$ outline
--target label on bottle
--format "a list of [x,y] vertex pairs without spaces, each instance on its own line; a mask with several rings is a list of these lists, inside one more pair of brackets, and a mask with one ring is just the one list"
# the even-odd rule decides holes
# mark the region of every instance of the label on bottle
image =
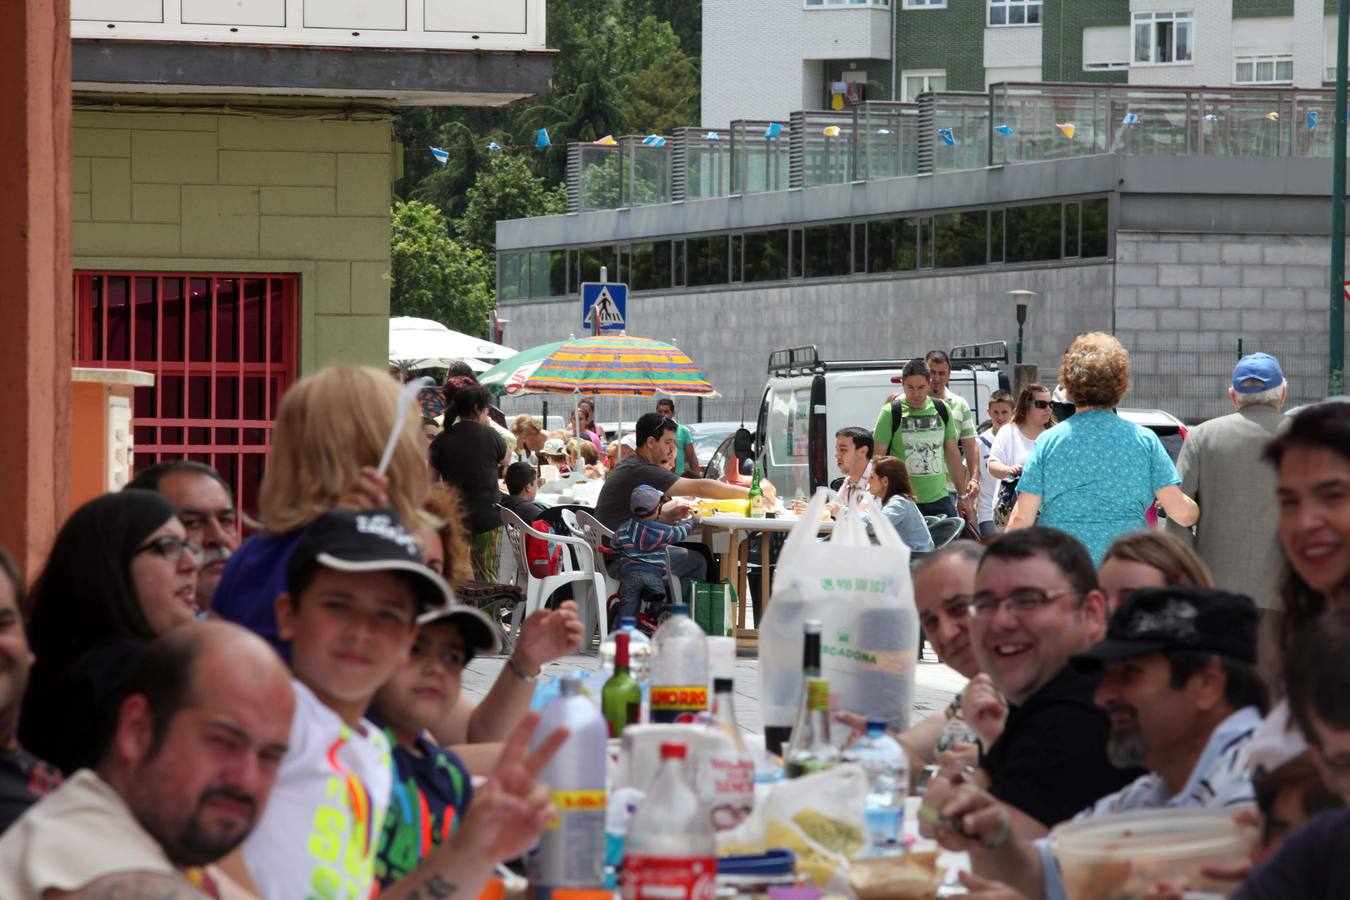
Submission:
[[767,505],[765,497],[761,494],[752,494],[749,499],[749,514],[751,518],[765,518]]
[[594,888],[603,884],[604,874],[606,795],[603,789],[553,790],[549,798],[558,811],[541,836],[538,844],[528,859],[529,880],[535,888]]
[[829,704],[829,681],[822,679],[808,679],[808,691],[807,708],[813,710],[828,710]]
[[629,854],[624,857],[620,888],[622,900],[713,900],[716,874],[716,857],[663,857]]
[[737,827],[752,813],[754,804],[755,772],[754,764],[748,757],[735,753],[722,753],[704,759],[698,770],[698,793],[708,807],[713,826],[718,832]]
[[583,790],[555,790],[550,792],[550,801],[557,812],[546,828],[551,830],[559,827],[562,816],[571,811],[597,811],[604,812],[606,808],[606,791],[602,789],[587,789]]
[[696,713],[704,711],[708,708],[708,687],[700,685],[685,686],[673,685],[653,685],[650,690],[650,720],[654,723],[683,723],[692,722]]

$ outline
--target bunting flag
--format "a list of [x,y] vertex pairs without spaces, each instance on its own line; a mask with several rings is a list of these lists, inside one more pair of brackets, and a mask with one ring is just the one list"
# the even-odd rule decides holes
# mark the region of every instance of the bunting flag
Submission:
[[775,122],[768,125],[764,134],[765,138],[779,138],[781,135],[782,128],[781,124]]
[[1265,114],[1265,119],[1272,121],[1278,121],[1280,117],[1279,113],[1276,111],[1271,111]]
[[1072,123],[1056,123],[1056,127],[1066,138],[1073,139],[1076,131],[1076,126]]
[[838,137],[840,134],[840,127],[837,125],[831,125],[824,128],[822,132],[823,136],[830,138]]
[[1125,114],[1122,120],[1122,124],[1127,126],[1135,124],[1139,121],[1139,116],[1135,113],[1132,112]]
[[1320,115],[1319,110],[1311,109],[1307,113],[1307,126],[1310,131],[1316,129],[1319,123]]
[[663,137],[655,134],[651,134],[643,139],[641,143],[645,146],[656,148],[659,148],[664,146],[667,140]]
[[940,128],[936,131],[944,144],[948,146],[954,146],[956,142],[952,128],[946,127],[948,128]]
[[705,138],[708,141],[719,141],[720,137],[719,133],[715,131],[708,131]]
[[1218,118],[1216,114],[1206,114],[1202,117],[1204,121],[1211,122],[1217,122]]
[[617,144],[617,142],[611,134],[608,134],[593,142],[595,145],[613,146]]
[[995,132],[1006,137],[1011,137],[1015,135],[1014,129],[1010,126],[1002,123],[994,128]]
[[537,132],[535,143],[536,148],[546,148],[551,147],[551,143],[548,132],[546,128],[540,128]]
[[445,150],[437,147],[429,147],[430,151],[441,167],[445,167],[448,162],[449,153]]
[[881,135],[890,135],[892,132],[888,129],[880,128],[877,133]]
[[491,142],[487,144],[487,149],[492,152],[496,152],[502,150],[501,145],[495,142]]

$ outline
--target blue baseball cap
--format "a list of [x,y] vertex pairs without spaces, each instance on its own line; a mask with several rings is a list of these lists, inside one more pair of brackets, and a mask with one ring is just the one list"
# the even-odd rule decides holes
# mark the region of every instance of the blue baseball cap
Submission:
[[662,492],[652,486],[643,484],[634,488],[630,497],[630,509],[634,515],[643,516],[649,515],[660,507],[663,497]]
[[[1276,358],[1268,354],[1259,352],[1243,356],[1238,362],[1233,372],[1232,386],[1237,393],[1257,393],[1278,387],[1286,381]],[[1255,385],[1249,382],[1260,382]]]

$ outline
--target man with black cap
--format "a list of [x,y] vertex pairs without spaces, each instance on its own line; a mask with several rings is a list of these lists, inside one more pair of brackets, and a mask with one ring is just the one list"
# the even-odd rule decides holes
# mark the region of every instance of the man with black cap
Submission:
[[[1102,798],[1075,818],[1143,809],[1183,807],[1229,807],[1255,803],[1245,751],[1267,703],[1266,689],[1256,670],[1257,615],[1251,598],[1212,589],[1181,586],[1136,590],[1111,617],[1106,638],[1071,661],[1082,671],[1105,670],[1093,700],[1111,717],[1108,756],[1120,768],[1144,766],[1150,771],[1119,791]],[[940,809],[939,841],[948,849],[969,851],[976,874],[1004,881],[1029,897],[1063,898],[1066,894],[1047,840],[1028,841],[1009,835],[1007,812],[994,797],[970,784],[957,788]]]
[[[315,518],[295,545],[287,570],[287,591],[276,599],[278,634],[291,642],[291,664],[296,704],[286,757],[280,763],[271,799],[254,832],[222,867],[265,900],[311,897],[368,897],[374,894],[376,853],[391,796],[392,772],[388,739],[365,715],[372,698],[408,657],[422,621],[454,608],[454,595],[441,577],[423,564],[417,543],[391,509],[336,510]],[[523,751],[538,717],[527,717],[506,745],[500,765],[522,765],[528,774],[478,791],[464,826],[384,896],[451,896],[456,886],[473,897],[486,882],[495,864],[528,848],[547,822],[548,800],[534,789],[533,775],[566,735],[550,735],[531,759]]]
[[[663,494],[673,498],[687,497],[748,500],[748,489],[712,479],[680,477],[665,466],[675,455],[677,424],[659,413],[646,413],[637,420],[635,428],[636,453],[622,460],[608,473],[596,503],[595,516],[607,528],[614,530],[630,516],[630,501],[633,490],[640,485],[650,485]],[[688,504],[672,499],[661,510],[660,521],[673,525],[687,516]]]

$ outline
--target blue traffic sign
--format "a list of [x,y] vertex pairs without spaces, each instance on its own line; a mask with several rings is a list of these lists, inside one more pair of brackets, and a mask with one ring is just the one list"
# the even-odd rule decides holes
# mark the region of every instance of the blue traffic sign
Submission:
[[606,282],[583,282],[580,286],[582,305],[582,327],[589,330],[593,327],[592,316],[592,307],[597,310],[601,331],[617,331],[624,330],[626,326],[626,304],[628,293],[628,285],[624,283]]

